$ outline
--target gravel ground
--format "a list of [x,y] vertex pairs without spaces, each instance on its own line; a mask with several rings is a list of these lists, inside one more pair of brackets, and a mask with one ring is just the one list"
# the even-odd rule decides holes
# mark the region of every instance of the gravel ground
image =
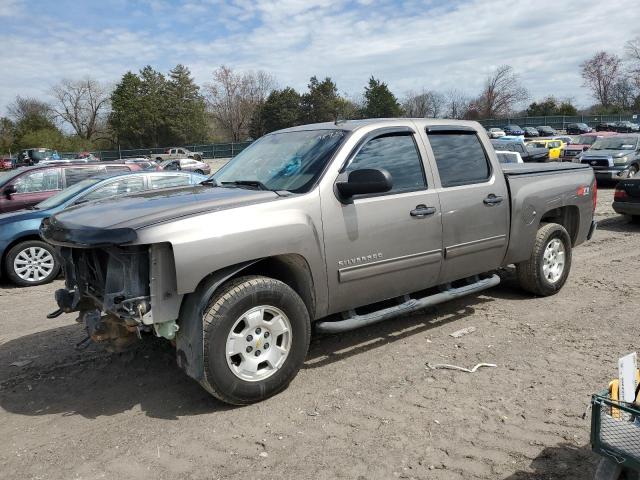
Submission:
[[[582,418],[592,392],[602,389],[617,372],[616,358],[637,348],[638,270],[640,227],[611,211],[612,189],[600,190],[598,213],[601,226],[592,240],[575,251],[572,273],[565,288],[552,298],[533,298],[520,292],[507,271],[504,282],[492,290],[426,311],[347,334],[313,338],[307,364],[287,390],[266,402],[236,409],[215,401],[176,367],[172,350],[159,342],[144,343],[134,352],[113,357],[92,346],[81,352],[73,347],[85,336],[70,314],[48,321],[44,315],[54,309],[52,294],[63,282],[27,289],[0,286],[0,438],[0,477],[15,479],[88,479],[107,478],[200,479],[233,478],[332,479],[336,478],[513,479],[585,479],[591,476],[598,458],[589,451],[589,421]],[[472,373],[425,369],[425,362],[472,366],[481,361],[499,365]],[[472,326],[478,330],[456,340],[448,335],[453,331]]]

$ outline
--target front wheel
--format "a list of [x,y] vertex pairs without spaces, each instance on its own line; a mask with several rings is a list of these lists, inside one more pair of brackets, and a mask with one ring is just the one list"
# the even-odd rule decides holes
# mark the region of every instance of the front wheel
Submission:
[[557,293],[564,285],[568,277],[571,265],[572,250],[571,241],[568,233],[563,226],[555,223],[548,223],[540,226],[537,232],[535,242],[529,259],[516,265],[517,274],[520,286],[527,291],[542,296],[548,296]]
[[32,286],[41,285],[53,281],[57,276],[60,270],[60,265],[56,257],[53,247],[46,243],[38,240],[28,240],[20,243],[11,248],[7,254],[5,261],[5,271],[10,280],[15,284],[21,286]]
[[197,168],[194,172],[195,174],[204,175],[204,172],[202,170],[198,169]]
[[204,339],[204,379],[200,382],[206,390],[224,402],[239,405],[261,401],[281,391],[288,386],[303,365],[308,349],[310,338],[310,318],[304,303],[297,293],[284,283],[274,279],[258,276],[247,276],[231,281],[215,294],[203,317]]

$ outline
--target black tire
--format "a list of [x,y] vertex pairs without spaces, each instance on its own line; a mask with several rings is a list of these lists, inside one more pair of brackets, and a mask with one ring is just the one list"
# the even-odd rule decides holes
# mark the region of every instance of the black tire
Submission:
[[[295,291],[281,281],[261,276],[245,276],[231,281],[221,287],[212,298],[203,318],[204,350],[204,378],[200,383],[206,390],[219,399],[229,404],[242,405],[258,402],[274,395],[285,389],[294,378],[302,366],[308,351],[311,327],[309,315],[305,304]],[[261,305],[266,305],[277,308],[287,315],[291,328],[291,344],[288,355],[282,365],[273,373],[265,379],[253,381],[244,380],[232,372],[226,356],[226,342],[235,323],[250,309]]]
[[201,155],[197,154],[193,156],[194,159],[198,161],[201,161],[202,159]]
[[198,169],[194,170],[194,173],[197,174],[204,175],[204,172],[202,170]]
[[638,165],[631,165],[629,169],[628,178],[632,178],[637,174],[639,170]]
[[[555,223],[547,223],[540,226],[537,232],[535,242],[529,260],[520,263],[516,265],[517,275],[520,286],[525,290],[536,295],[543,296],[549,296],[555,294],[562,288],[566,281],[570,272],[572,252],[571,240],[567,231],[563,226]],[[558,239],[562,242],[565,254],[564,259],[564,267],[559,279],[553,282],[546,278],[543,272],[544,253],[547,246],[553,239]]]
[[[29,240],[17,244],[9,250],[5,258],[5,262],[4,266],[7,277],[15,284],[23,287],[30,286],[35,286],[49,283],[57,277],[60,271],[60,264],[54,249],[51,245],[39,240]],[[53,258],[53,266],[48,275],[40,279],[26,280],[19,275],[14,268],[14,263],[19,254],[29,248],[33,248],[45,250]]]

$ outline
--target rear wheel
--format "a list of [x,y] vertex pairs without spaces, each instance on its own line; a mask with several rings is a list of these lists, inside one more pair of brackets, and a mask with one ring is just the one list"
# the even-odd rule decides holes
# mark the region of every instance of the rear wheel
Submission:
[[549,223],[540,226],[536,235],[536,239],[529,260],[516,265],[518,279],[521,287],[525,290],[540,296],[548,296],[557,293],[565,283],[570,271],[572,250],[570,238],[565,228],[561,224]]
[[310,318],[304,302],[289,286],[275,279],[257,276],[247,276],[231,281],[215,294],[203,317],[204,339],[204,379],[200,382],[205,389],[224,402],[240,405],[261,401],[283,390],[294,378],[302,366],[308,350],[310,335]]
[[202,175],[204,175],[204,172],[202,170],[198,169],[197,169],[193,171],[195,172],[194,173]]
[[60,265],[56,257],[53,247],[46,243],[38,240],[29,240],[18,244],[11,248],[8,253],[5,260],[5,272],[12,282],[20,286],[32,286],[45,284],[50,282],[57,277],[60,270]]

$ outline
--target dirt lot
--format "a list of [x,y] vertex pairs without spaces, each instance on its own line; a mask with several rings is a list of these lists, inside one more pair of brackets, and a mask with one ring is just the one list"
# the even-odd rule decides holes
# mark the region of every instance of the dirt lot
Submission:
[[[562,479],[590,478],[597,460],[588,446],[589,422],[581,419],[592,392],[600,390],[616,373],[616,358],[638,348],[637,322],[640,275],[640,227],[611,212],[612,190],[601,190],[598,212],[600,227],[593,240],[575,251],[571,278],[560,294],[551,298],[534,298],[521,294],[510,279],[483,294],[349,334],[314,338],[306,365],[286,392],[257,405],[235,409],[215,401],[176,367],[172,350],[156,343],[142,345],[135,353],[112,357],[93,347],[79,352],[73,347],[85,337],[71,314],[47,321],[44,315],[54,309],[52,294],[62,283],[28,289],[0,288],[0,473],[1,478],[28,479],[157,478],[161,479],[294,478]],[[425,362],[472,366],[479,362],[495,362],[499,368],[479,370],[476,374],[425,369]],[[449,333],[472,325],[478,330],[457,340]],[[10,366],[22,360],[32,362],[23,366]]]

